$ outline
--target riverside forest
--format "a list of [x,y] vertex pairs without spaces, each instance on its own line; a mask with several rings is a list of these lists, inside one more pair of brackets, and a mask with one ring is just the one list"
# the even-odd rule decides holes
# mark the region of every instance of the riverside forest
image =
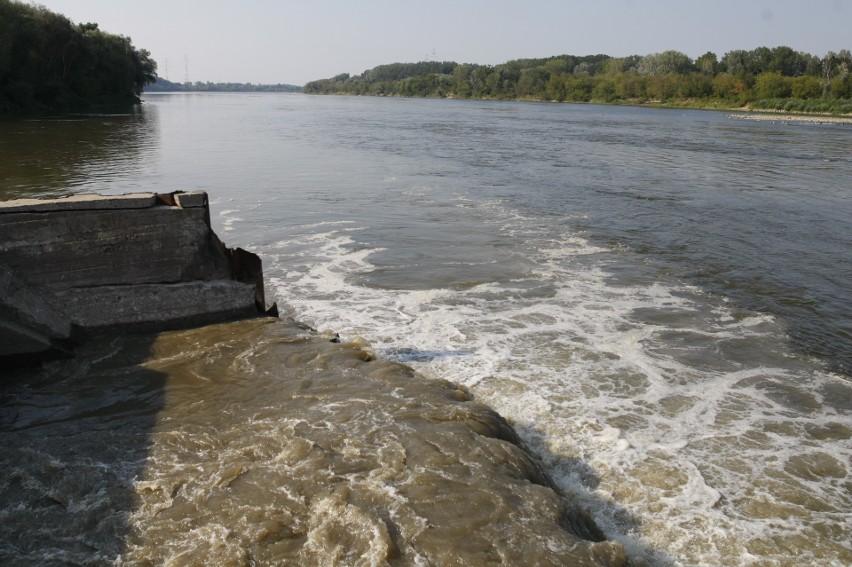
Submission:
[[310,82],[304,86],[304,93],[476,99],[559,101],[619,104],[647,104],[704,108],[749,108],[799,112],[852,113],[852,53],[846,49],[820,57],[781,46],[773,48],[762,47],[752,50],[732,50],[718,58],[716,54],[708,52],[694,60],[684,53],[673,51],[624,57],[562,55],[538,59],[518,59],[494,66],[431,61],[381,65],[354,76],[344,73],[331,78]]
[[94,23],[73,24],[67,17],[50,11],[44,7],[25,4],[11,0],[0,0],[0,114],[73,110],[119,104],[137,103],[144,86],[155,81],[157,65],[147,50],[134,48],[129,37],[104,32]]
[[199,81],[179,83],[170,81],[161,77],[157,77],[156,81],[147,88],[145,92],[302,92],[302,87],[289,84],[265,84]]

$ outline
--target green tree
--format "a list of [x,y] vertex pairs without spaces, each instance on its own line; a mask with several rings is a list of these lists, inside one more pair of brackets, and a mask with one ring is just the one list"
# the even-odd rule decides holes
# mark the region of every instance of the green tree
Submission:
[[566,85],[565,85],[567,74],[562,73],[558,75],[554,74],[549,77],[546,89],[546,99],[560,102],[565,101],[567,97]]
[[678,77],[678,96],[682,98],[696,99],[709,98],[713,93],[713,82],[710,76],[698,72],[684,75]]
[[472,94],[473,89],[471,82],[471,77],[473,70],[472,65],[457,65],[452,74],[452,79],[453,85],[452,90],[455,97],[462,98],[469,98]]
[[152,60],[148,51],[134,48],[129,38],[104,32],[94,23],[75,25],[66,17],[49,11],[45,8],[8,0],[0,0],[0,112],[73,108],[111,102],[137,102],[143,87],[156,79],[156,63]]
[[719,63],[715,53],[709,51],[696,59],[695,64],[696,69],[701,73],[705,75],[714,76],[716,75],[719,67]]
[[852,99],[852,74],[847,74],[844,76],[833,79],[831,83],[831,92],[833,97],[839,99]]
[[559,56],[549,59],[544,65],[544,66],[551,77],[569,73],[574,68],[570,57],[566,56]]
[[664,102],[673,99],[677,97],[679,88],[677,76],[672,74],[666,74],[662,75],[655,75],[647,77],[646,91],[649,99]]
[[609,103],[613,102],[619,99],[615,81],[611,78],[603,76],[597,79],[592,90],[591,96],[593,100],[601,101]]
[[595,85],[594,79],[588,76],[568,76],[565,81],[566,99],[575,102],[589,102],[592,97],[592,92]]
[[772,60],[768,70],[781,74],[782,76],[793,77],[803,75],[806,69],[805,61],[791,48],[786,46],[780,46],[771,50]]
[[792,97],[803,99],[812,99],[819,98],[822,94],[823,89],[820,80],[816,77],[804,75],[806,76],[799,76],[792,79],[791,90]]
[[517,85],[517,96],[521,98],[535,98],[542,99],[546,97],[546,88],[550,75],[544,66],[522,69]]
[[769,71],[764,72],[757,76],[754,87],[754,94],[757,99],[786,98],[790,96],[792,84],[778,72]]
[[578,77],[587,76],[591,76],[594,70],[594,65],[589,62],[584,61],[579,63],[575,66],[573,70],[573,74]]
[[618,58],[611,58],[601,63],[601,73],[607,74],[613,76],[625,73],[636,73],[642,57],[638,56],[628,56],[630,57]]
[[642,57],[637,66],[637,73],[644,75],[683,74],[691,72],[694,68],[692,61],[687,55],[676,51],[667,51],[660,53],[650,54]]
[[615,77],[616,85],[616,89],[618,94],[621,99],[630,100],[647,100],[648,96],[646,90],[646,77],[631,73],[621,73]]
[[[359,94],[509,99],[525,98],[580,102],[595,100],[610,102],[626,100],[636,103],[705,102],[709,105],[741,105],[760,99],[769,100],[760,106],[802,110],[817,107],[803,105],[800,101],[783,101],[792,95],[800,99],[815,98],[824,93],[831,98],[848,97],[852,87],[849,71],[852,67],[852,55],[847,50],[829,54],[822,59],[781,46],[771,49],[763,47],[752,50],[728,51],[720,61],[714,53],[708,51],[693,62],[685,54],[675,51],[619,58],[602,55],[577,56],[566,55],[537,59],[520,59],[493,66],[444,62],[398,63],[378,66],[354,77],[346,75],[310,83],[305,86],[305,92],[335,92]],[[847,108],[842,105],[834,105],[830,108]]]
[[748,86],[744,78],[730,73],[723,73],[716,76],[712,82],[712,90],[714,95],[720,99],[743,104],[746,102],[746,95],[748,90]]

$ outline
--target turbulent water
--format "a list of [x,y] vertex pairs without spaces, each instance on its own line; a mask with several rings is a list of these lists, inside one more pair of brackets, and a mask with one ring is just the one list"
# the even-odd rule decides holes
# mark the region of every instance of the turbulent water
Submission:
[[[852,383],[852,128],[841,126],[734,121],[720,113],[547,104],[263,95],[150,95],[137,113],[0,123],[0,194],[5,198],[85,192],[208,190],[215,228],[228,245],[252,249],[263,257],[268,291],[289,316],[321,330],[340,333],[345,342],[363,336],[380,359],[403,362],[424,375],[456,382],[506,417],[561,491],[584,506],[609,538],[621,543],[635,565],[847,565],[852,563]],[[103,471],[132,486],[123,554],[143,554],[153,540],[158,549],[186,550],[178,533],[195,533],[195,541],[229,540],[223,534],[192,532],[199,499],[183,510],[172,503],[183,492],[214,503],[228,473],[209,463],[224,442],[235,451],[259,451],[265,435],[298,439],[295,418],[283,399],[257,410],[257,422],[245,427],[245,400],[223,387],[208,392],[223,409],[221,424],[173,438],[192,423],[168,428],[169,403],[157,399],[150,414],[129,416],[153,431],[129,466],[104,456]],[[192,345],[215,344],[210,330],[172,336],[187,354],[157,352],[144,367],[160,368],[176,356],[200,356]],[[260,510],[230,518],[237,549],[252,549]],[[248,348],[258,391],[272,388],[276,357]],[[344,514],[344,498],[328,509],[305,511],[303,539],[318,525]],[[48,477],[61,460],[22,455],[15,468]],[[255,490],[275,492],[281,485],[264,455],[268,484],[259,472],[244,482]],[[442,561],[418,548],[395,544],[401,561]],[[177,477],[208,466],[216,471],[206,485]],[[360,557],[402,537],[378,533]],[[337,385],[340,396],[363,397],[347,383]],[[7,390],[5,403],[32,398]],[[247,475],[238,465],[224,487]],[[353,411],[335,401],[321,411]],[[7,444],[17,435],[10,424],[2,433]],[[389,525],[364,515],[362,526]],[[168,511],[162,525],[151,521],[160,509]],[[76,416],[71,424],[85,429],[88,417]],[[353,479],[351,493],[371,494]],[[42,503],[66,499],[59,490]],[[408,507],[400,517],[426,514]],[[197,379],[217,371],[213,363]],[[168,383],[156,395],[170,397]],[[198,386],[199,404],[209,394]]]

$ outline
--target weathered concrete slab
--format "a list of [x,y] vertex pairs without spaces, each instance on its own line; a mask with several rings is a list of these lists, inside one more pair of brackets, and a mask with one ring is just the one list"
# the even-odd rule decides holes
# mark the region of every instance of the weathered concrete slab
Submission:
[[148,331],[207,323],[256,315],[266,310],[260,258],[242,249],[228,250],[211,229],[207,193],[201,192],[165,194],[146,193],[117,196],[84,195],[52,200],[22,200],[0,203],[0,293],[0,339],[4,341],[0,356],[45,351],[76,332],[114,326]]
[[20,279],[9,267],[0,265],[0,357],[21,354],[26,354],[56,349],[61,342],[70,338],[72,329],[70,319],[64,314],[53,307],[39,291]]
[[220,243],[208,226],[205,208],[187,208],[153,205],[147,208],[91,210],[87,209],[3,214],[0,207],[0,259],[35,285],[54,288],[59,287],[143,283],[167,283],[193,279],[229,278],[229,268]]
[[95,288],[70,288],[55,292],[55,304],[60,305],[74,324],[86,329],[134,325],[138,326],[162,328],[193,326],[210,322],[250,317],[258,314],[255,304],[255,284],[226,280],[210,280],[160,284],[150,284],[106,286]]
[[187,192],[185,193],[176,193],[174,196],[176,205],[182,208],[207,207],[208,205],[208,198],[206,192]]
[[157,195],[153,193],[139,193],[114,196],[108,196],[92,194],[75,195],[56,199],[45,200],[37,199],[22,199],[4,202],[0,203],[0,214],[23,212],[50,212],[74,210],[93,210],[116,209],[147,208],[155,205],[157,201]]

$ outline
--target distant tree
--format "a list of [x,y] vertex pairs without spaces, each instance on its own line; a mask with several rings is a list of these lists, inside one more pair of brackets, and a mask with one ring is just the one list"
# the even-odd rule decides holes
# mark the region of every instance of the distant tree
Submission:
[[837,53],[830,51],[822,58],[822,67],[821,71],[822,76],[823,96],[828,97],[831,92],[831,81],[834,76],[838,66],[839,60]]
[[628,56],[630,57],[618,58],[611,58],[601,63],[601,72],[610,75],[616,75],[624,73],[636,73],[640,62],[642,58],[641,56]]
[[567,76],[564,72],[559,74],[551,74],[548,80],[545,93],[547,99],[560,102],[565,101],[567,96],[565,85],[565,81]]
[[831,90],[832,96],[836,99],[852,99],[852,73],[848,73],[844,76],[840,77],[840,76],[833,79],[831,85]]
[[471,76],[474,68],[470,65],[458,65],[454,70],[452,75],[453,81],[453,92],[456,97],[461,98],[468,98],[472,96],[473,90],[471,82]]
[[678,97],[685,99],[699,99],[711,97],[713,93],[713,85],[712,78],[708,75],[696,72],[686,75],[678,76]]
[[772,56],[772,61],[769,67],[770,71],[779,73],[783,76],[793,77],[803,75],[807,67],[801,63],[804,63],[798,55],[792,48],[785,46],[780,46],[771,50]]
[[706,75],[715,76],[718,70],[719,64],[716,54],[709,51],[696,59],[695,64],[696,69],[701,73]]
[[147,91],[160,92],[176,92],[180,91],[191,92],[300,92],[304,89],[298,86],[285,84],[263,84],[241,83],[218,83],[197,81],[193,83],[174,83],[158,77]]
[[564,56],[559,56],[549,59],[544,65],[550,77],[571,72],[574,68],[570,57]]
[[773,51],[766,47],[759,47],[751,52],[751,66],[749,70],[749,74],[757,75],[772,70],[774,60]]
[[822,94],[823,90],[821,82],[817,77],[809,76],[799,76],[792,79],[791,89],[791,93],[794,98],[805,99],[819,98]]
[[444,62],[398,63],[380,66],[353,77],[343,75],[310,83],[305,86],[305,92],[316,92],[413,96],[455,96],[460,98],[531,99],[582,102],[597,101],[606,102],[629,101],[633,103],[655,102],[663,104],[706,104],[731,106],[744,105],[762,98],[764,107],[779,106],[786,109],[849,108],[846,104],[806,105],[801,101],[784,101],[789,96],[808,100],[823,95],[830,98],[848,97],[852,91],[852,55],[846,50],[819,58],[781,46],[773,49],[762,47],[752,50],[728,51],[720,61],[714,53],[708,51],[693,62],[686,54],[677,51],[613,58],[606,55],[561,55],[547,58],[519,59],[493,66]]
[[646,89],[647,78],[632,72],[618,74],[615,79],[616,83],[616,87],[619,97],[626,100],[646,100],[648,96]]
[[637,66],[637,73],[644,75],[685,74],[693,70],[693,64],[691,59],[685,54],[675,51],[667,51],[660,53],[650,54],[642,57]]
[[591,75],[594,69],[593,64],[588,62],[580,62],[575,66],[573,70],[573,74],[578,77]]
[[595,82],[590,76],[568,77],[565,83],[567,100],[575,102],[589,102],[592,98],[592,93]]
[[743,104],[746,102],[746,95],[748,90],[748,86],[744,78],[731,73],[723,73],[716,76],[712,82],[712,90],[714,95],[720,99]]
[[538,67],[528,68],[521,71],[517,86],[517,96],[523,98],[523,97],[542,98],[546,97],[546,87],[550,75],[543,65]]
[[677,75],[670,74],[664,74],[654,75],[647,77],[646,90],[648,97],[652,100],[664,102],[677,97],[678,93],[678,82]]
[[754,52],[745,50],[733,50],[724,54],[720,62],[720,70],[729,74],[741,76],[758,74],[755,72],[756,66]]
[[757,99],[786,98],[790,96],[792,91],[792,83],[784,78],[780,73],[772,71],[768,71],[757,76],[754,88],[754,94]]
[[595,100],[610,103],[619,99],[615,81],[611,78],[604,76],[596,80],[591,95],[593,100]]
[[472,97],[482,98],[487,96],[486,85],[486,81],[491,72],[491,66],[474,65],[470,75],[471,93]]

